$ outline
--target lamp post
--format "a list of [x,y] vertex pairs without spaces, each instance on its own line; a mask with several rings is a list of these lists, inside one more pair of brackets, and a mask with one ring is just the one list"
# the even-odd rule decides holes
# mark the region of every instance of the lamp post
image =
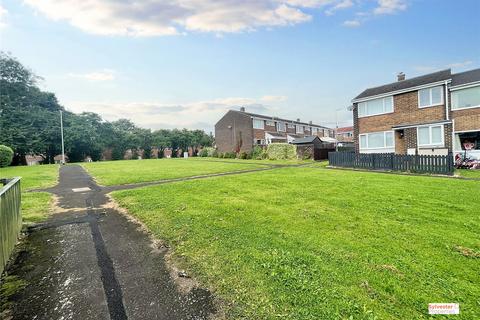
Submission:
[[60,119],[61,131],[61,135],[62,159],[61,164],[64,165],[65,163],[65,158],[64,145],[64,141],[63,124],[63,113],[61,109],[60,111]]

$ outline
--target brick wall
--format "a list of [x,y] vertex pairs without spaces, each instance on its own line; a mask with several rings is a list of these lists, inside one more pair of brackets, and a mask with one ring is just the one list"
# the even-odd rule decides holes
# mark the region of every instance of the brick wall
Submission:
[[392,126],[406,124],[412,124],[437,121],[445,119],[445,105],[423,108],[418,108],[418,91],[414,91],[394,96],[394,111],[395,112],[381,115],[364,117],[358,119],[358,123],[359,133],[366,133],[371,132],[391,130]]
[[480,130],[480,108],[473,108],[461,110],[451,111],[451,115],[455,122],[455,131]]
[[215,126],[215,143],[219,152],[231,152],[236,151],[237,145],[241,143],[240,151],[250,152],[253,147],[253,137],[252,120],[250,116],[236,111],[231,110],[226,113],[224,117],[217,122]]

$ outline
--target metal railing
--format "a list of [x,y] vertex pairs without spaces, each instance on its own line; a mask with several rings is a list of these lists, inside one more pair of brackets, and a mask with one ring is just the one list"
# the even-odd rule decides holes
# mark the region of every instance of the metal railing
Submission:
[[0,274],[2,273],[16,244],[22,227],[21,204],[21,195],[20,176],[12,179],[1,179],[0,182],[1,189],[0,190]]

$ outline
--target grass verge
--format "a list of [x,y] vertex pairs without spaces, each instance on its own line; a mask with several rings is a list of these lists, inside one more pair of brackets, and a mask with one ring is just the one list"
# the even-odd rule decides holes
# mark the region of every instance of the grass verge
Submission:
[[23,222],[28,224],[43,221],[47,216],[50,209],[50,203],[52,198],[50,194],[45,192],[26,192],[33,189],[46,188],[55,185],[58,179],[58,165],[38,165],[36,166],[21,166],[2,168],[0,170],[0,177],[5,178],[10,178],[19,176],[23,178],[21,179],[22,197],[22,214]]
[[478,273],[480,262],[477,255],[480,250],[478,204],[480,200],[480,182],[438,178],[306,168],[285,168],[265,172],[176,183],[113,193],[114,198],[132,214],[145,223],[156,236],[167,241],[173,247],[175,259],[227,302],[227,317],[234,319],[415,319],[428,318],[428,302],[459,302],[461,310],[458,320],[480,318],[480,280]]
[[167,179],[178,178],[209,174],[261,168],[266,166],[256,163],[244,163],[240,161],[223,162],[217,161],[202,161],[193,158],[189,159],[160,159],[126,160],[85,163],[82,164],[97,180],[101,185],[115,185],[135,183],[146,182]]

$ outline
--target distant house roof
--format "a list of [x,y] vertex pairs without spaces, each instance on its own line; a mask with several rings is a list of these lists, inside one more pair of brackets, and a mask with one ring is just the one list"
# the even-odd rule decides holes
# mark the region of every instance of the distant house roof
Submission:
[[269,135],[271,138],[276,139],[287,139],[287,137],[281,134],[272,132],[266,132],[266,135]]
[[463,85],[475,82],[479,82],[480,80],[480,68],[460,73],[454,74],[452,77],[451,87],[456,86]]
[[235,110],[230,110],[232,111],[248,115],[252,117],[261,118],[266,120],[277,121],[282,121],[290,123],[298,124],[303,125],[318,127],[328,129],[330,128],[320,125],[311,123],[301,122],[293,120],[284,119],[272,116],[269,116],[252,113],[248,112]]
[[344,133],[351,132],[355,129],[354,128],[353,126],[348,126],[350,127],[344,127],[338,128],[336,129],[336,133]]
[[400,90],[402,90],[419,86],[437,82],[447,80],[452,78],[451,69],[444,70],[432,73],[417,77],[395,82],[377,87],[369,88],[365,90],[354,99],[355,100],[383,94]]
[[322,142],[333,143],[337,143],[338,141],[337,139],[329,137],[321,137],[319,138]]
[[314,143],[315,140],[318,140],[320,143],[321,141],[318,136],[306,136],[308,137],[298,138],[296,139],[291,142],[293,144],[310,144]]

